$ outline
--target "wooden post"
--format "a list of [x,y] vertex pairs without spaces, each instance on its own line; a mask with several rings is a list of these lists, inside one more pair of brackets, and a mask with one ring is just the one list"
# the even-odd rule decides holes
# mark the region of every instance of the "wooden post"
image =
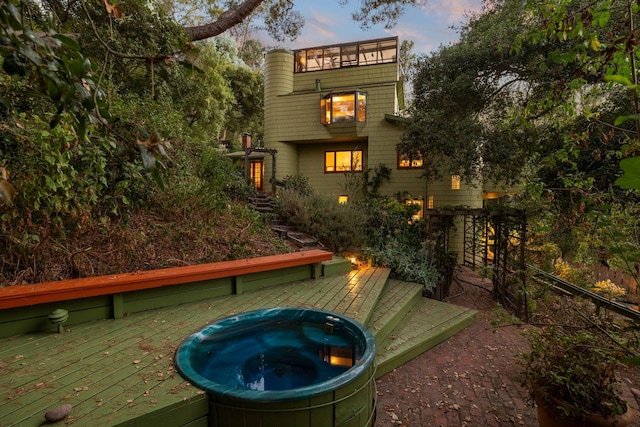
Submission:
[[235,275],[237,276],[234,276],[233,284],[233,288],[234,294],[239,295],[243,293],[243,276],[239,275]]
[[113,318],[116,319],[122,319],[124,316],[124,311],[123,294],[121,293],[116,293],[112,295],[113,313]]

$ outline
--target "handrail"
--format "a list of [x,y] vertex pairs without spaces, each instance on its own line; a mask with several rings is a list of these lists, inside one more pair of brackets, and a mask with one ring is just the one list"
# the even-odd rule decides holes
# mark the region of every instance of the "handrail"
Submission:
[[526,264],[526,268],[532,272],[533,272],[534,276],[540,276],[547,280],[552,281],[554,286],[572,294],[572,295],[590,299],[598,306],[602,306],[616,313],[638,322],[640,319],[640,312],[629,308],[624,305],[608,299],[596,293],[573,284],[540,269],[529,264]]

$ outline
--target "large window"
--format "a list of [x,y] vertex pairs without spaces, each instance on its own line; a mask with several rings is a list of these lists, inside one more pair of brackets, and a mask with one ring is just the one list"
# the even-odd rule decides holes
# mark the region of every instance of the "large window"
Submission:
[[398,40],[396,36],[392,38],[373,40],[339,45],[316,47],[294,51],[295,60],[294,71],[298,73],[333,69],[345,67],[371,65],[396,62],[398,54],[397,50]]
[[320,104],[320,112],[322,124],[326,125],[334,123],[359,122],[366,122],[366,93],[357,91],[356,92],[334,93],[328,95],[321,99]]
[[421,152],[414,155],[410,155],[404,154],[399,152],[397,159],[397,169],[418,169],[423,167],[423,158]]
[[329,151],[325,152],[325,168],[324,166],[325,173],[345,172],[352,171],[363,171],[362,154],[362,150],[355,150],[353,151]]

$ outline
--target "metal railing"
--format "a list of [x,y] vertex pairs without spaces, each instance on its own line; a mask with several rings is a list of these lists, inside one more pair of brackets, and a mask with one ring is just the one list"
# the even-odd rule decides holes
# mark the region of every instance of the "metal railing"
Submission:
[[547,283],[573,295],[592,300],[598,308],[605,308],[618,314],[637,322],[640,321],[640,312],[632,309],[624,305],[606,298],[601,295],[573,284],[531,265],[527,264],[527,270],[540,280],[546,281]]

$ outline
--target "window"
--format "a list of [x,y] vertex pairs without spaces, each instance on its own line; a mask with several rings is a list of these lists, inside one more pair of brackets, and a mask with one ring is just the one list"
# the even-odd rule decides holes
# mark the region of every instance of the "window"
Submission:
[[429,209],[433,209],[434,207],[434,196],[428,196],[427,208]]
[[362,150],[355,150],[353,151],[329,151],[325,153],[325,173],[343,172],[352,171],[363,171],[362,156]]
[[461,180],[460,175],[452,175],[451,180],[451,189],[454,190],[460,190]]
[[362,122],[366,121],[366,93],[357,91],[356,92],[336,93],[327,95],[320,101],[321,117],[322,124],[326,125],[334,123],[357,122]]
[[423,164],[423,158],[421,153],[417,153],[416,155],[412,156],[398,152],[397,165],[398,169],[415,169],[422,168]]
[[398,50],[398,40],[396,36],[392,38],[382,39],[338,45],[301,49],[294,52],[295,59],[294,64],[294,72],[299,73],[334,69],[345,67],[372,65],[397,62]]
[[423,218],[424,216],[424,204],[423,200],[420,200],[406,199],[405,202],[406,205],[417,205],[419,206],[419,210],[413,215],[411,221],[414,222],[419,220]]
[[348,201],[348,195],[339,195],[338,198],[338,203],[341,204],[346,204]]

